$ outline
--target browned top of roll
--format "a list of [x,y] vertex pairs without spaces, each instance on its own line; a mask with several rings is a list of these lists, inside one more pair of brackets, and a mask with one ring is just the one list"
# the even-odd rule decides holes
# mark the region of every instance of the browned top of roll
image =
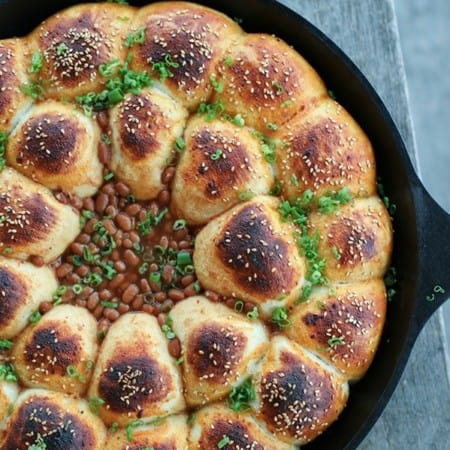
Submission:
[[157,402],[162,400],[166,397],[168,392],[173,389],[171,377],[161,366],[157,361],[145,355],[140,356],[138,353],[134,355],[126,355],[126,351],[114,354],[115,358],[107,362],[106,368],[100,377],[98,390],[100,396],[111,410],[119,413],[126,412],[137,412],[142,409],[142,405]]
[[79,361],[81,352],[81,340],[79,336],[75,335],[69,327],[62,322],[52,322],[50,321],[45,323],[45,327],[41,327],[31,335],[31,341],[26,344],[24,350],[24,360],[28,365],[29,370],[45,370],[45,374],[57,374],[62,376],[66,375],[66,368],[71,365]]
[[31,445],[34,444],[39,436],[44,440],[46,447],[54,449],[58,448],[70,450],[81,449],[91,449],[96,448],[97,440],[92,429],[85,424],[80,418],[73,414],[66,411],[63,405],[59,405],[56,399],[47,398],[46,396],[35,395],[30,397],[18,407],[14,414],[13,419],[8,425],[8,434],[3,446],[3,450],[28,450]]
[[23,305],[23,301],[27,295],[27,287],[18,275],[4,267],[0,267],[0,329],[10,323],[11,318],[15,316],[17,310]]
[[248,293],[260,295],[264,293],[269,298],[274,296],[283,291],[288,291],[298,283],[297,274],[289,261],[290,250],[287,241],[275,235],[270,224],[271,220],[267,215],[263,207],[257,204],[248,204],[230,218],[216,245],[216,254],[226,267],[232,270],[237,284],[243,287]]
[[236,329],[221,326],[217,324],[205,324],[193,332],[186,346],[187,354],[187,361],[191,366],[196,376],[200,379],[210,380],[213,379],[215,383],[223,383],[227,381],[241,360],[247,343],[247,338],[243,333],[239,333]]
[[40,192],[28,194],[24,192],[23,188],[17,185],[11,185],[6,192],[0,193],[0,217],[4,218],[0,224],[0,242],[5,246],[12,244],[27,244],[32,242],[36,242],[46,237],[50,228],[56,224],[56,218],[53,210],[49,208],[47,203]]

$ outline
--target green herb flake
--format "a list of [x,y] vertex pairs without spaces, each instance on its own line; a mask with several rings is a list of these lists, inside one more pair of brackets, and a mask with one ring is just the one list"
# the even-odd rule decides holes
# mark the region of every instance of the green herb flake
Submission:
[[209,78],[211,85],[216,92],[220,94],[223,93],[224,87],[223,82],[218,81],[215,75],[211,75]]
[[174,76],[173,72],[169,69],[175,69],[179,67],[179,63],[173,60],[171,54],[167,54],[159,61],[153,63],[152,67],[153,71],[157,72],[160,77],[160,81],[163,82],[168,78],[170,78]]
[[281,83],[277,81],[273,81],[272,84],[272,85],[275,89],[277,94],[280,95],[284,92],[284,89]]
[[231,443],[231,439],[226,435],[223,435],[223,436],[219,442],[217,443],[217,447],[218,449],[222,449],[226,446]]
[[176,336],[172,329],[173,319],[168,316],[165,321],[161,328],[165,335],[168,340],[172,340],[172,339],[176,338]]
[[210,155],[210,159],[214,161],[215,161],[219,160],[222,156],[223,154],[223,150],[219,149],[218,149],[211,153]]
[[0,351],[3,351],[11,349],[13,346],[13,342],[7,339],[0,339]]
[[255,307],[250,311],[247,314],[247,318],[251,320],[255,320],[259,318],[259,312],[257,306],[253,306]]
[[175,144],[175,150],[180,153],[183,152],[186,147],[186,143],[182,136],[180,136],[176,139]]
[[65,43],[60,43],[56,49],[56,55],[58,56],[62,56],[69,48]]
[[45,91],[43,86],[41,82],[39,81],[29,81],[27,82],[22,84],[20,87],[21,92],[35,100],[42,99],[44,96]]
[[251,407],[251,402],[255,400],[256,398],[255,388],[254,387],[251,378],[247,378],[241,385],[233,387],[226,401],[228,408],[236,412],[248,411]]
[[29,317],[29,322],[33,324],[37,323],[42,318],[42,314],[38,311],[34,311]]
[[144,220],[140,222],[138,222],[137,227],[139,232],[141,236],[145,236],[149,234],[151,230],[161,222],[166,214],[168,213],[168,209],[164,208],[158,215],[154,216],[152,212],[148,211]]
[[143,44],[145,41],[145,27],[143,27],[138,29],[135,33],[129,33],[126,38],[125,43],[124,42],[125,47],[129,48],[136,44]]
[[40,434],[37,434],[37,435],[36,439],[33,444],[31,444],[28,448],[28,450],[47,450],[47,446],[43,438]]
[[216,103],[202,103],[199,105],[198,112],[199,115],[205,116],[206,121],[210,122],[216,118],[220,117],[225,111],[225,107],[222,100],[219,99]]
[[276,124],[272,122],[269,122],[266,124],[266,128],[270,130],[274,131],[278,130],[279,126]]
[[4,380],[10,382],[17,382],[19,378],[16,372],[12,363],[8,362],[4,363],[0,363],[0,380]]
[[102,307],[109,309],[114,309],[118,307],[119,306],[118,303],[106,301],[103,301],[100,303]]
[[35,74],[39,73],[42,69],[44,60],[43,53],[38,50],[32,54],[31,61],[29,69],[29,72]]
[[239,193],[238,194],[238,199],[241,201],[248,201],[252,199],[255,195],[253,192],[249,191],[244,191]]
[[133,438],[133,433],[134,429],[145,424],[145,422],[141,419],[137,419],[132,421],[127,425],[126,430],[126,435],[128,442],[132,442]]
[[329,339],[328,338],[327,344],[328,342],[329,347],[334,348],[345,344],[344,339],[342,336],[336,337],[334,336]]
[[280,328],[282,329],[287,328],[292,326],[292,321],[288,318],[289,316],[288,312],[285,307],[276,307],[272,312],[271,318],[271,322],[275,324]]
[[[0,172],[3,170],[6,165],[6,158],[5,158],[7,142],[8,140],[8,136],[6,132],[2,131],[0,131]],[[7,220],[7,216],[3,215],[2,215],[1,219],[2,219],[1,223],[5,222]]]
[[231,56],[227,56],[224,58],[224,62],[227,67],[232,67],[234,63],[234,61],[232,57]]
[[105,401],[99,397],[95,396],[90,398],[88,403],[90,411],[96,415],[98,415],[100,411],[100,407],[105,404]]

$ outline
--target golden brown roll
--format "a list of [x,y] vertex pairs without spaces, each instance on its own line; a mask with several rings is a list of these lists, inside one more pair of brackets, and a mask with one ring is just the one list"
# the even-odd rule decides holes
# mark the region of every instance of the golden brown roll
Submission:
[[345,187],[355,196],[362,196],[367,197],[376,193],[376,183],[375,160],[371,144],[364,132],[343,107],[333,100],[329,99],[324,99],[304,114],[299,114],[274,134],[274,138],[283,142],[283,149],[278,152],[277,162],[279,178],[283,188],[283,193],[289,200],[300,196],[307,188],[318,195],[326,194],[332,191],[336,192]]
[[3,429],[3,422],[9,414],[19,394],[19,388],[18,384],[14,382],[4,381],[0,381],[0,429]]
[[169,450],[188,450],[188,438],[189,428],[187,422],[189,418],[185,415],[174,415],[156,422],[157,423],[133,427],[130,441],[127,437],[126,430],[120,429],[109,435],[105,449],[110,450],[154,449]]
[[21,381],[25,386],[33,388],[43,388],[81,396],[86,390],[91,377],[97,355],[98,346],[97,341],[97,322],[87,309],[70,305],[61,305],[54,308],[44,315],[36,325],[29,327],[16,339],[12,354],[15,367]]
[[26,71],[28,62],[25,55],[27,53],[26,42],[22,39],[9,39],[5,40],[0,40],[0,131],[9,132],[12,127],[19,116],[21,111],[31,104],[31,98],[26,96],[21,90],[21,86],[27,82],[27,78]]
[[214,303],[201,296],[194,296],[176,304],[170,313],[173,323],[173,330],[181,343],[183,359],[182,365],[186,403],[190,406],[204,405],[209,402],[223,398],[230,392],[233,386],[242,383],[252,372],[257,361],[261,359],[268,344],[268,337],[266,329],[260,321],[252,321],[220,304]]
[[106,430],[101,420],[90,411],[87,402],[83,400],[74,399],[61,393],[37,389],[30,389],[21,393],[7,422],[5,433],[0,439],[0,447],[4,450],[28,450],[31,446],[40,444],[39,448],[73,450],[105,450]]
[[79,216],[70,206],[59,203],[48,189],[30,180],[13,169],[5,168],[0,174],[0,253],[20,259],[24,259],[31,255],[40,255],[45,262],[50,262],[60,255],[80,232]]
[[350,203],[339,208],[336,212],[329,214],[316,212],[310,215],[309,222],[311,229],[318,231],[320,239],[318,246],[319,254],[326,259],[325,275],[330,281],[347,282],[361,281],[373,278],[381,278],[386,271],[389,263],[392,250],[392,226],[390,217],[382,201],[377,197],[372,197],[365,199],[357,199]]
[[276,37],[263,34],[246,34],[234,45],[229,47],[219,67],[219,78],[223,85],[223,93],[215,92],[213,99],[217,101],[221,100],[228,114],[232,115],[241,114],[247,125],[255,128],[265,134],[269,134],[295,115],[302,113],[314,103],[314,101],[327,95],[326,89],[321,79],[311,66],[292,48]]
[[13,338],[25,328],[32,313],[37,310],[41,302],[51,300],[54,293],[57,287],[57,281],[54,273],[49,267],[37,267],[29,263],[8,258],[0,257],[0,339],[4,338],[9,339]]
[[129,24],[135,13],[135,8],[109,3],[83,4],[72,7],[53,15],[36,28],[30,36],[30,46],[33,53],[38,51],[42,54],[44,62],[41,70],[37,75],[44,83],[45,92],[47,97],[64,98],[72,98],[93,91],[101,91],[104,78],[98,73],[99,66],[117,59],[124,62],[128,49],[122,44],[128,32]]
[[197,225],[206,223],[212,218],[240,202],[240,195],[247,194],[267,194],[272,187],[274,178],[272,170],[268,163],[263,158],[259,142],[248,129],[238,127],[227,121],[216,120],[211,123],[202,118],[193,118],[185,131],[186,148],[180,158],[172,189],[172,208],[178,216],[186,219],[188,223]]
[[7,159],[9,164],[31,179],[52,189],[58,189],[82,197],[86,197],[94,194],[103,181],[102,172],[103,168],[98,158],[98,145],[100,137],[100,130],[96,122],[86,116],[75,107],[50,100],[40,103],[32,108],[22,119],[9,138],[7,149]]
[[219,448],[222,443],[226,445],[222,448],[265,450],[294,450],[293,446],[283,443],[276,439],[264,429],[264,426],[255,419],[252,414],[245,412],[234,412],[229,409],[223,404],[217,404],[203,408],[195,413],[194,420],[191,430],[189,443],[191,450],[209,450]]
[[263,314],[267,316],[275,306],[289,305],[298,298],[304,275],[305,268],[293,235],[293,228],[289,223],[281,222],[278,210],[279,200],[273,197],[258,196],[248,202],[236,206],[210,222],[197,235],[193,258],[197,276],[203,286],[226,296],[231,296],[255,302],[259,305]]
[[180,104],[164,94],[155,90],[143,90],[139,95],[130,94],[125,97],[124,101],[112,109],[110,115],[110,122],[112,133],[112,154],[111,167],[118,179],[126,183],[131,189],[137,199],[144,200],[156,198],[163,187],[161,176],[171,157],[176,139],[182,134],[187,117],[187,112]]
[[386,294],[383,280],[371,280],[366,282],[347,284],[336,284],[314,290],[308,302],[296,306],[290,316],[292,326],[286,329],[286,333],[290,338],[321,357],[333,365],[351,381],[356,381],[364,375],[372,361],[380,340],[386,313]]
[[136,419],[153,419],[182,411],[185,405],[182,393],[182,387],[181,376],[173,358],[168,354],[167,341],[160,328],[155,317],[142,313],[130,313],[123,316],[111,326],[101,346],[98,358],[89,391],[89,398],[101,398],[104,402],[100,408],[100,415],[107,425],[117,422],[121,426],[125,426]]
[[133,46],[134,56],[130,67],[136,70],[150,70],[155,80],[159,80],[172,95],[177,98],[190,110],[195,109],[201,102],[205,102],[211,95],[216,66],[225,51],[242,32],[241,28],[234,22],[223,14],[203,6],[185,2],[160,2],[141,8],[137,14],[132,26],[133,30],[145,29],[145,36],[144,43]]
[[272,337],[271,345],[263,363],[261,371],[254,380],[257,394],[257,416],[278,439],[289,444],[305,444],[315,438],[335,420],[345,406],[348,396],[348,386],[344,378],[332,368],[313,355],[305,351],[302,347],[283,336]]

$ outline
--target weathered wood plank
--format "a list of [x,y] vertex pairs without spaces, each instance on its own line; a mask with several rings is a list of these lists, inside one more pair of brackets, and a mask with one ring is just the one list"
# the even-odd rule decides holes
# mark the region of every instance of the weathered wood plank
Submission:
[[[353,60],[373,85],[385,103],[401,133],[414,164],[417,162],[412,125],[409,112],[405,77],[396,21],[391,0],[283,0],[280,2],[292,8],[308,19],[337,43]],[[361,450],[375,449],[380,450],[432,449],[441,450],[450,449],[450,387],[447,372],[443,330],[440,311],[429,322],[418,339],[405,372],[389,404],[379,420],[360,447]]]

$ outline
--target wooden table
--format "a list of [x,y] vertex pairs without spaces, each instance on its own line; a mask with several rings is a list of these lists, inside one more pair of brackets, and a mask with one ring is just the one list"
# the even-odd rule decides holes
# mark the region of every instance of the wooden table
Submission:
[[[384,101],[399,129],[413,161],[417,169],[417,158],[412,125],[409,112],[406,82],[400,46],[397,24],[392,0],[281,0],[282,3],[301,14],[326,34],[346,52],[367,77]],[[366,450],[432,450],[450,450],[450,381],[447,370],[448,355],[446,349],[442,315],[439,310],[429,322],[422,332],[417,341],[405,371],[393,396],[383,414],[359,448]]]

